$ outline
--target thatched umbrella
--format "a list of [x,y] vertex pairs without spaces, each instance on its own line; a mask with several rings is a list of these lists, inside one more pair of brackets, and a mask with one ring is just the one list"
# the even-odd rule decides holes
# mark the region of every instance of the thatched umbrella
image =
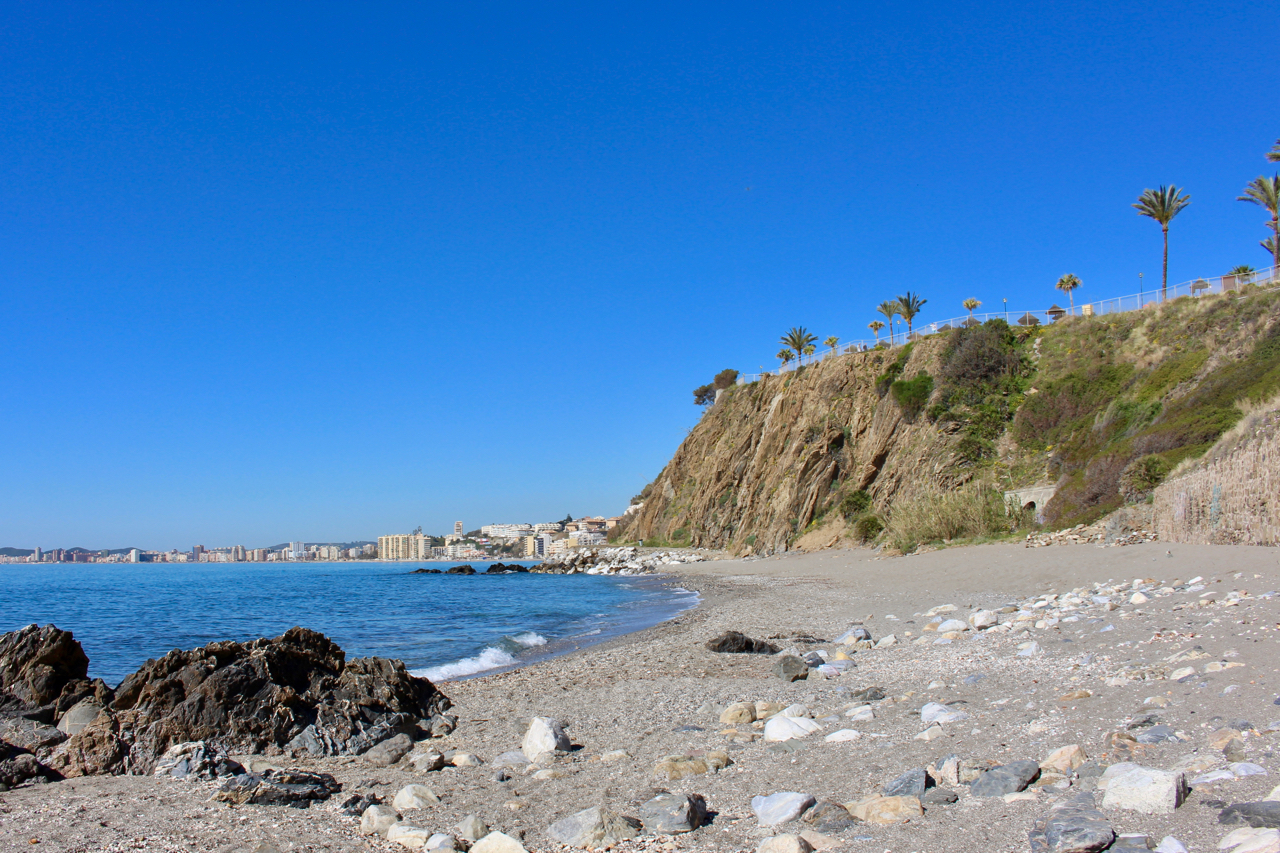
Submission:
[[1057,320],[1066,314],[1066,310],[1055,304],[1054,304],[1045,312],[1049,315],[1051,322]]
[[1040,323],[1039,319],[1029,312],[1017,321],[1018,325],[1029,326],[1039,325]]

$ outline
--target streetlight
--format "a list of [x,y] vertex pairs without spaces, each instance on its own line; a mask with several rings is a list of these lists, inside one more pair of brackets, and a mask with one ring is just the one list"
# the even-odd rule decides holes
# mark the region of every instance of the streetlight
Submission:
[[1006,324],[1008,323],[1007,297],[1002,299],[1004,305],[1004,309]]
[[1143,273],[1140,272],[1138,275],[1139,279],[1139,307],[1141,308],[1143,305]]

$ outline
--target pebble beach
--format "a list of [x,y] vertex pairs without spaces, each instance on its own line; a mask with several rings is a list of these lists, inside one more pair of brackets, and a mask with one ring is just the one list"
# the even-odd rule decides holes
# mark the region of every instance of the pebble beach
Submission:
[[[619,850],[848,851],[1203,850],[1280,851],[1280,838],[1264,817],[1240,822],[1228,813],[1232,804],[1266,802],[1280,783],[1277,630],[1280,625],[1280,556],[1274,548],[1141,543],[1119,548],[1080,544],[1030,549],[1019,543],[945,549],[910,557],[882,557],[859,549],[680,565],[669,583],[701,594],[700,606],[652,628],[500,674],[441,684],[459,721],[452,734],[358,756],[319,758],[303,755],[233,756],[249,769],[298,769],[332,774],[343,790],[307,808],[231,804],[215,799],[222,781],[128,776],[78,778],[0,791],[0,849],[75,851],[393,851],[435,849],[558,851],[593,845]],[[763,653],[712,652],[706,644],[732,630],[777,650]],[[547,752],[528,748],[534,718],[558,722],[564,740]],[[380,828],[361,818],[372,802],[391,819]],[[403,797],[413,785],[425,786],[430,796]]]

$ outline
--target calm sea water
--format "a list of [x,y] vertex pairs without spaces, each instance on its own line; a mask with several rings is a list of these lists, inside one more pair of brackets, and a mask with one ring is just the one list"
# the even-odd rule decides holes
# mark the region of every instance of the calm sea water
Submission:
[[526,574],[461,576],[409,574],[421,565],[446,569],[453,563],[342,563],[266,564],[76,564],[0,565],[0,633],[32,624],[52,624],[74,633],[90,658],[90,674],[114,685],[148,659],[226,639],[239,640],[276,636],[296,624],[319,631],[336,641],[350,657],[375,656],[402,659],[411,670],[437,680],[461,677],[554,654],[654,624],[696,604],[697,595],[672,587],[661,578]]

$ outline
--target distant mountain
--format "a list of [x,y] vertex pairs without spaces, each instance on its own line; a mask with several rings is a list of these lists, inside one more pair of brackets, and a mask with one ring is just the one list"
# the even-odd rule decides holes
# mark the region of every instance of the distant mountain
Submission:
[[0,556],[11,557],[23,557],[32,555],[35,551],[32,549],[27,549],[8,547],[0,547]]

